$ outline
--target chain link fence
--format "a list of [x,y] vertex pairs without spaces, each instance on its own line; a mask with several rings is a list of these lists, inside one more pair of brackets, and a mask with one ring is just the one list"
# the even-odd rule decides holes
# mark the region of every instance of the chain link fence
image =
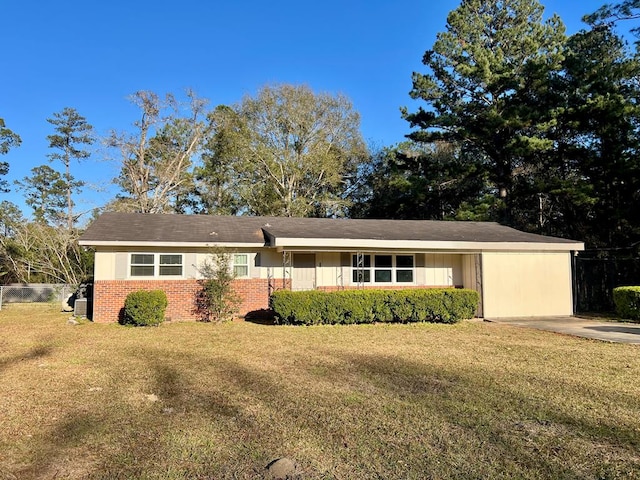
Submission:
[[4,305],[14,303],[52,303],[56,302],[60,304],[67,299],[70,295],[74,293],[75,288],[69,285],[59,284],[34,284],[30,285],[18,284],[0,286],[0,310]]

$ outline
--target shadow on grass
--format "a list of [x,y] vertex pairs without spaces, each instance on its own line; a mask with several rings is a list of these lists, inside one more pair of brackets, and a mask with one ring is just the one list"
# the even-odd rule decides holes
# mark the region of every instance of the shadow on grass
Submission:
[[275,313],[269,309],[262,309],[249,312],[245,315],[244,320],[248,322],[263,325],[276,325]]
[[[144,349],[135,354],[136,359],[149,358],[144,367],[149,373],[150,387],[160,400],[134,408],[117,408],[94,414],[78,410],[59,420],[51,432],[40,439],[40,451],[33,465],[18,478],[46,478],[69,450],[88,442],[99,444],[102,433],[110,436],[109,448],[97,453],[98,461],[83,478],[103,479],[134,478],[210,479],[239,478],[261,478],[268,463],[279,456],[292,456],[305,468],[305,478],[565,478],[611,478],[624,459],[617,458],[621,451],[633,450],[640,445],[640,432],[611,422],[583,418],[579,413],[569,414],[546,400],[544,394],[534,398],[477,368],[450,366],[445,368],[407,358],[327,349],[317,358],[339,360],[334,368],[320,368],[312,360],[301,358],[300,365],[258,370],[239,360],[235,362],[202,354]],[[206,368],[209,379],[201,381],[171,364],[173,354],[183,361]],[[315,377],[327,383],[327,389],[309,387]],[[635,463],[624,465],[630,472],[640,475],[637,456]],[[582,452],[578,449],[586,442],[594,445],[594,452]],[[580,394],[587,397],[595,395],[586,385]],[[611,470],[596,471],[598,463]],[[111,393],[121,395],[125,387]]]
[[14,364],[24,361],[39,359],[49,356],[53,353],[53,347],[49,345],[39,345],[34,347],[25,354],[20,354],[4,359],[0,359],[0,371],[4,370]]
[[[82,446],[84,441],[89,437],[95,434],[96,429],[101,426],[101,420],[93,413],[82,411],[77,411],[65,415],[62,419],[58,420],[52,429],[42,429],[46,431],[40,438],[36,438],[37,446],[30,464],[16,473],[16,477],[20,479],[63,478],[69,478],[69,468],[61,466],[71,450]],[[84,463],[80,454],[76,460],[76,468]]]
[[[469,462],[459,474],[478,476],[493,476],[497,471],[483,471],[482,466],[497,462],[515,466],[512,475],[527,477],[523,472],[530,472],[532,478],[569,478],[580,477],[588,471],[587,477],[602,478],[618,478],[617,471],[632,472],[640,478],[640,458],[636,453],[640,444],[640,431],[624,423],[617,423],[611,418],[587,418],[577,410],[567,410],[547,401],[544,392],[536,397],[523,395],[521,391],[506,384],[500,384],[476,369],[465,370],[457,367],[439,368],[395,357],[361,354],[346,354],[341,358],[379,390],[388,394],[399,402],[425,406],[429,415],[437,415],[456,431],[462,430],[461,439],[466,438],[459,458],[469,457]],[[610,400],[612,404],[640,406],[638,399],[622,393]],[[597,393],[585,384],[579,395],[583,398],[597,398]],[[447,453],[456,450],[455,446],[450,445],[442,450],[441,464],[459,457],[447,458]],[[581,448],[588,443],[594,450],[586,454]],[[616,459],[610,452],[620,454],[622,449],[627,452]]]

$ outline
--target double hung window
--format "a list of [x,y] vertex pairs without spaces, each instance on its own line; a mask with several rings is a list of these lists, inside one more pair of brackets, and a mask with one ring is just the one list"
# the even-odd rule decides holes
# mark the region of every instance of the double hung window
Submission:
[[130,257],[130,277],[151,277],[182,276],[183,272],[183,258],[182,254],[161,254],[133,253]]
[[249,274],[249,255],[245,253],[243,254],[233,254],[233,272],[235,277],[247,277]]

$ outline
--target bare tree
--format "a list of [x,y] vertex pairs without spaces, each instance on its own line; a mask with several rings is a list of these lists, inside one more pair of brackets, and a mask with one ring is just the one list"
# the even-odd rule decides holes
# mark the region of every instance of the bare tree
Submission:
[[124,194],[117,203],[127,209],[144,213],[158,213],[174,211],[178,197],[188,189],[192,159],[200,149],[208,127],[205,117],[207,101],[199,98],[191,91],[187,91],[188,102],[186,106],[177,101],[172,95],[166,95],[163,99],[151,91],[138,91],[130,99],[141,111],[141,118],[134,124],[136,132],[132,134],[111,132],[108,145],[117,149],[121,163],[121,170],[116,182],[122,189]]
[[32,222],[15,226],[11,236],[5,237],[0,237],[0,247],[5,254],[7,263],[13,276],[20,281],[28,282],[34,278],[46,281],[77,285],[87,276],[90,270],[91,254],[83,250],[78,244],[79,232],[75,229],[55,228],[42,223]]

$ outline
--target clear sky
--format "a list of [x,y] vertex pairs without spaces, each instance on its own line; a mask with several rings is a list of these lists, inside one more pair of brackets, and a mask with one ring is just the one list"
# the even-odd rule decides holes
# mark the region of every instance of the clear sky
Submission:
[[[325,0],[321,2],[282,0],[265,1],[167,0],[111,0],[107,1],[67,0],[3,0],[0,27],[3,53],[0,57],[0,114],[7,126],[22,137],[23,144],[0,159],[10,163],[9,182],[28,176],[30,168],[47,163],[47,135],[54,133],[46,118],[68,106],[79,110],[103,137],[110,129],[125,130],[137,119],[138,112],[126,99],[136,90],[179,93],[190,87],[213,106],[238,102],[245,94],[253,95],[264,84],[307,84],[316,92],[342,93],[349,97],[360,114],[363,137],[375,147],[394,145],[410,130],[398,111],[402,105],[414,110],[420,105],[409,98],[412,71],[424,71],[420,58],[432,46],[437,32],[445,29],[447,13],[459,5],[459,0]],[[79,211],[103,204],[116,192],[109,182],[119,172],[115,163],[104,161],[104,153],[97,145],[90,160],[72,166],[72,174],[102,191],[87,191],[82,199],[75,198]],[[546,16],[559,13],[570,34],[584,27],[579,18],[601,6],[605,0],[543,0]],[[22,194],[13,188],[10,194],[0,194],[0,200],[10,200],[23,207]]]

